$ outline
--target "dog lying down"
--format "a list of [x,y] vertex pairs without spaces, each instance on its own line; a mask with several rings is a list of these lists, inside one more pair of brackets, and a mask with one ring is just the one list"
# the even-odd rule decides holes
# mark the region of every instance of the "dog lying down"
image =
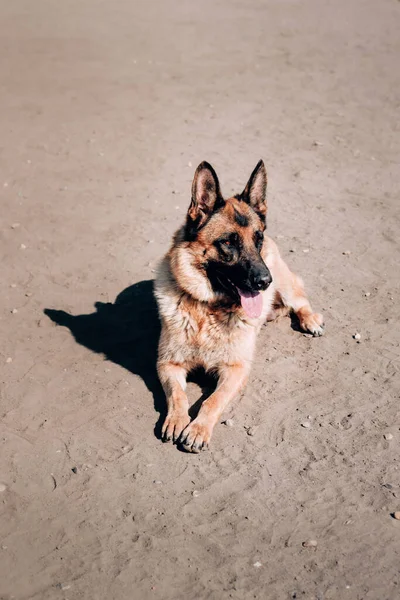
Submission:
[[[174,235],[171,247],[159,266],[155,286],[155,292],[162,324],[157,366],[159,377],[166,395],[168,411],[162,430],[163,440],[178,442],[187,450],[195,453],[208,448],[213,429],[230,401],[242,391],[248,378],[254,353],[257,335],[263,323],[293,311],[297,316],[302,329],[316,336],[324,334],[323,315],[313,312],[305,293],[302,280],[291,272],[281,257],[275,243],[265,235],[267,206],[266,199],[267,174],[264,163],[259,161],[242,193],[227,199],[222,196],[217,175],[209,163],[201,162],[194,175],[191,201],[184,225]],[[189,405],[185,391],[187,374],[198,366],[218,375],[218,384],[215,391],[202,405],[197,417],[191,422],[188,411]]]

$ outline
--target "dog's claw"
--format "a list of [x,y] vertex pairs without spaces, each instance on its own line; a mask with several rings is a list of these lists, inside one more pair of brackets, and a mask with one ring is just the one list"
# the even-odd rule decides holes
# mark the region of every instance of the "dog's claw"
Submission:
[[322,314],[317,313],[313,313],[308,315],[301,320],[300,324],[303,330],[310,333],[315,337],[319,337],[323,335],[325,331],[325,326]]
[[325,331],[325,327],[323,323],[319,328],[313,331],[313,336],[315,337],[319,337],[323,335],[324,335]]
[[179,442],[186,451],[194,453],[199,453],[204,450],[208,449],[209,441],[211,437],[212,429],[209,425],[200,423],[195,420],[186,427],[181,436]]
[[162,429],[162,433],[161,437],[162,441],[166,443],[172,441],[175,443],[179,438],[181,434],[190,421],[190,418],[188,414],[180,414],[172,413],[168,414],[163,425]]

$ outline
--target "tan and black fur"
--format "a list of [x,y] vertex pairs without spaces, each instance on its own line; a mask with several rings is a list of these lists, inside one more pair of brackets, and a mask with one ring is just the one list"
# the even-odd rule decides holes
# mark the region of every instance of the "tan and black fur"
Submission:
[[[225,200],[221,194],[217,176],[210,164],[203,162],[197,167],[192,186],[192,198],[185,223],[174,236],[172,246],[160,265],[156,280],[155,289],[162,325],[157,367],[159,376],[166,395],[168,411],[162,431],[164,441],[179,441],[188,451],[197,452],[208,447],[213,429],[230,401],[236,397],[245,386],[250,370],[258,332],[262,324],[290,311],[295,312],[303,330],[318,336],[323,334],[323,316],[313,312],[304,291],[302,280],[291,272],[281,257],[275,243],[264,234],[267,208],[266,199],[267,176],[264,164],[261,160],[254,170],[242,194]],[[189,407],[185,391],[187,374],[198,366],[218,375],[218,384],[215,391],[202,405],[197,417],[191,422],[188,411]],[[241,305],[241,290],[254,295],[262,294],[262,310],[260,316],[251,319]]]

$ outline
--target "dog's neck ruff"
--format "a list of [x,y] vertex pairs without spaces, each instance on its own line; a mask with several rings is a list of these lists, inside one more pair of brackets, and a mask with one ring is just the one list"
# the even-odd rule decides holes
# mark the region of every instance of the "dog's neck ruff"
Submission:
[[206,303],[213,303],[221,299],[221,295],[216,293],[213,289],[209,280],[203,271],[200,265],[198,265],[196,256],[187,248],[181,246],[173,250],[170,258],[171,270],[171,274],[175,282],[177,288],[181,290],[190,296],[195,300]]

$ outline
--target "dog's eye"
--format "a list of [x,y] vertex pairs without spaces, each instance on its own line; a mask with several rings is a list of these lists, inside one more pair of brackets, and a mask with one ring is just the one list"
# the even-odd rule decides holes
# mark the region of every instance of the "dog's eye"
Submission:
[[226,247],[233,247],[237,245],[238,241],[238,239],[237,234],[233,233],[230,233],[226,238],[221,240],[222,245]]
[[223,252],[225,252],[224,256],[226,255],[230,255],[238,249],[238,238],[237,234],[233,233],[226,233],[226,235],[218,239],[214,244]]
[[255,234],[255,244],[258,249],[260,249],[262,245],[263,241],[263,233],[259,231],[258,230]]

